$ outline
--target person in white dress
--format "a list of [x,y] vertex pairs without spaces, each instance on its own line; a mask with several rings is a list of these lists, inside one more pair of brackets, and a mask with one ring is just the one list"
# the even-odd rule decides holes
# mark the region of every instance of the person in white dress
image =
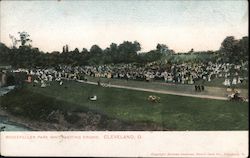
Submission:
[[226,78],[224,82],[223,81],[223,85],[228,86],[230,86],[230,79]]
[[233,78],[232,83],[232,85],[236,85],[237,83],[237,79],[235,78]]
[[44,80],[41,80],[41,87],[44,88],[46,87],[46,82],[45,84]]

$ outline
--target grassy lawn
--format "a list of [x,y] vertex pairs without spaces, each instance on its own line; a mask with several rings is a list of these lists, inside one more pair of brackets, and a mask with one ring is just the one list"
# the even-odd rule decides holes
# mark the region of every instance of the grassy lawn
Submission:
[[[248,103],[232,102],[226,101],[196,98],[161,94],[155,94],[147,92],[128,90],[124,89],[99,87],[95,85],[91,85],[70,81],[65,81],[63,86],[61,86],[56,82],[52,82],[50,87],[45,88],[41,88],[38,86],[33,87],[32,84],[26,85],[24,88],[25,93],[15,95],[11,92],[12,98],[12,102],[18,102],[19,105],[26,101],[27,102],[32,101],[32,95],[37,94],[41,96],[40,100],[36,98],[36,102],[44,103],[47,102],[52,104],[55,100],[61,103],[59,104],[61,105],[51,106],[51,108],[63,108],[67,110],[87,110],[85,109],[93,110],[106,115],[109,117],[132,123],[135,122],[152,122],[167,129],[174,130],[248,130]],[[161,99],[161,103],[152,103],[146,100],[149,95],[158,95]],[[94,94],[98,96],[97,102],[88,100],[88,97]],[[3,98],[0,103],[4,104]],[[31,105],[29,106],[35,109],[35,107]],[[44,99],[44,97],[48,97],[49,99]]]
[[[204,95],[219,96],[223,97],[227,96],[226,87],[221,84],[224,80],[220,79],[216,79],[211,81],[212,82],[205,82],[205,91],[203,92],[195,92],[195,88],[194,85],[180,84],[171,84],[165,83],[161,81],[154,81],[149,83],[145,81],[126,80],[122,79],[113,79],[101,78],[101,82],[103,83],[107,83],[108,81],[112,84],[119,85],[127,86],[131,87],[144,88],[152,89],[157,90],[162,90],[178,92],[191,94]],[[241,95],[245,97],[249,96],[248,95],[248,91],[246,83],[244,82],[243,84],[239,84],[236,88],[240,88],[241,90]],[[96,78],[87,76],[89,77],[86,78],[90,81],[96,82],[100,79]],[[214,87],[215,85],[219,85],[218,84],[222,85],[219,87]]]

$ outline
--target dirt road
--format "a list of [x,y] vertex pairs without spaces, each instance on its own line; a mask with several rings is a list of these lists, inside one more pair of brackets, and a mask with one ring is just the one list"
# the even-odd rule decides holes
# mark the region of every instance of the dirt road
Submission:
[[[228,100],[228,98],[227,97],[215,96],[207,95],[195,94],[191,94],[178,92],[163,90],[157,90],[145,88],[132,87],[119,85],[109,84],[103,84],[105,85],[101,84],[104,86],[116,88],[120,88],[133,90],[149,92],[164,94],[169,94],[173,95],[184,96],[200,98],[212,99],[223,100]],[[97,85],[97,83],[95,82],[79,80],[76,81],[88,84]]]

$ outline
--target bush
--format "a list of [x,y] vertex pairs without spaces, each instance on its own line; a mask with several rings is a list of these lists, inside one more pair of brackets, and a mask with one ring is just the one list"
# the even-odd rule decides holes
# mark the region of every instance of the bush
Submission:
[[74,124],[77,123],[80,119],[80,117],[76,114],[68,114],[67,112],[64,116],[65,120],[70,123]]
[[46,121],[50,121],[46,119],[50,113],[59,109],[60,109],[60,102],[55,100],[56,99],[51,98],[25,90],[21,89],[16,89],[1,97],[1,106],[3,107],[9,112],[15,115],[26,117],[33,120]]

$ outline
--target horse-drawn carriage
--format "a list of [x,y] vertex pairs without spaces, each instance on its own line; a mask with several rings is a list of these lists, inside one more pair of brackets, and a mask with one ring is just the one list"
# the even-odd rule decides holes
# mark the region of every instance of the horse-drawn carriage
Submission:
[[228,98],[230,101],[234,101],[245,102],[247,101],[247,99],[241,96],[240,97],[240,92],[236,90],[235,89],[234,93],[233,93],[229,95],[228,94]]

